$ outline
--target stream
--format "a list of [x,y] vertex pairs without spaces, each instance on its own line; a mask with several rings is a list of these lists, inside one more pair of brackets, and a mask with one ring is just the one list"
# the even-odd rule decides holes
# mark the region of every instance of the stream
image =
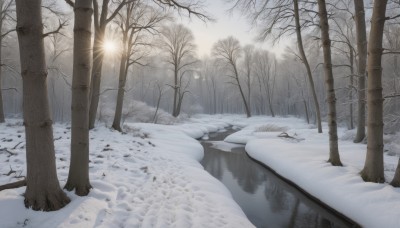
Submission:
[[226,186],[230,191],[233,198],[242,209],[250,221],[257,227],[336,227],[360,227],[351,221],[333,212],[328,208],[318,203],[276,175],[268,169],[251,159],[246,153],[243,145],[223,142],[223,139],[234,132],[232,129],[224,132],[213,133],[209,135],[209,139],[201,141],[205,151],[204,157],[201,163],[207,171]]

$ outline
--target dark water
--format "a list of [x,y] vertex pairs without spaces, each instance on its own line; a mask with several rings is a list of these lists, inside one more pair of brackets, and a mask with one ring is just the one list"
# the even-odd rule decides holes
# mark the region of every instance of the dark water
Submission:
[[212,147],[212,141],[221,141],[234,131],[227,131],[210,135],[210,139],[202,142],[205,149],[205,153],[204,158],[201,163],[208,172],[223,183],[230,191],[233,197],[253,224],[258,227],[302,227],[306,228],[313,227],[357,227],[357,225],[353,224],[338,216],[309,198],[305,195],[278,177],[266,168],[250,159],[246,154],[243,145],[239,145],[230,152],[223,151]]

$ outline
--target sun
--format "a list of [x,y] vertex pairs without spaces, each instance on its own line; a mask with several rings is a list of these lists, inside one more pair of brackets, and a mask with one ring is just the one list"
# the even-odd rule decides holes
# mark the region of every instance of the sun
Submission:
[[108,40],[104,42],[103,45],[103,49],[105,53],[112,54],[116,52],[117,51],[117,47],[115,43],[115,42]]

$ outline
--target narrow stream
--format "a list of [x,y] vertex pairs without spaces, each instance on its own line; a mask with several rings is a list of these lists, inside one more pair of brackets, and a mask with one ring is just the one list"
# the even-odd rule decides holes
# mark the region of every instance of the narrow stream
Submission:
[[258,163],[249,158],[244,149],[244,145],[226,143],[222,141],[226,136],[233,133],[233,129],[228,131],[211,134],[207,141],[202,141],[205,151],[204,158],[201,163],[208,172],[223,183],[230,191],[234,199],[242,209],[250,221],[257,227],[353,227],[357,227],[357,225],[350,222],[332,212],[328,209],[314,201]]

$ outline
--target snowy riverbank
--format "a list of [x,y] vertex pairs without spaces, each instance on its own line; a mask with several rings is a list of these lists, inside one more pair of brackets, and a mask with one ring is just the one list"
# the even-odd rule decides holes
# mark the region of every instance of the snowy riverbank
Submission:
[[[328,128],[324,126],[324,133],[320,134],[302,121],[294,118],[267,118],[256,117],[249,119],[243,119],[232,122],[244,129],[229,136],[224,140],[229,142],[246,144],[246,150],[251,157],[265,164],[282,176],[290,180],[309,193],[364,227],[400,227],[400,188],[394,188],[386,183],[380,184],[364,182],[359,175],[365,160],[366,144],[354,144],[351,140],[355,131],[348,131],[342,128],[339,129],[339,150],[344,167],[334,167],[327,163],[329,150],[328,145]],[[386,152],[384,157],[385,163],[385,176],[387,181],[392,180],[399,156],[388,155],[395,153],[393,149],[398,147],[397,140],[398,136],[385,136],[386,140],[385,148]],[[298,140],[276,137],[283,131],[287,132],[290,136],[294,136]]]
[[[218,181],[208,174],[198,162],[203,156],[203,148],[195,139],[210,131],[216,131],[228,126],[228,122],[223,120],[217,120],[210,124],[194,119],[188,123],[175,126],[144,124],[127,124],[127,134],[122,134],[104,127],[99,127],[90,132],[91,141],[90,156],[90,177],[93,188],[87,197],[77,197],[72,193],[68,193],[71,203],[61,210],[54,212],[36,212],[25,208],[23,204],[23,193],[25,188],[0,191],[0,227],[253,227],[240,208],[233,200],[228,190]],[[24,176],[26,171],[25,165],[24,132],[22,121],[14,120],[7,120],[8,124],[0,125],[0,142],[1,148],[7,148],[17,155],[11,155],[5,151],[0,152],[0,183],[4,184],[18,180],[15,176]],[[54,131],[58,176],[62,187],[68,176],[69,158],[70,132],[67,125],[55,124]]]
[[[203,156],[203,149],[196,139],[231,125],[241,130],[227,137],[224,141],[246,144],[246,149],[250,156],[270,167],[314,196],[350,218],[365,227],[400,227],[400,190],[386,184],[364,183],[358,174],[363,167],[366,149],[366,144],[354,144],[351,140],[354,132],[339,128],[339,144],[341,157],[344,167],[333,167],[326,162],[328,155],[328,138],[326,125],[323,134],[318,134],[315,128],[296,118],[253,117],[248,119],[243,116],[231,115],[199,115],[177,125],[158,125],[138,123],[130,123],[126,125],[126,135],[103,127],[98,127],[90,133],[91,140],[90,159],[90,178],[94,188],[87,197],[77,197],[72,193],[68,193],[73,202],[58,212],[36,212],[24,208],[22,194],[26,188],[0,191],[0,227],[174,227],[253,227],[237,204],[233,200],[227,188],[207,173],[199,163]],[[25,175],[24,129],[20,120],[7,120],[8,124],[0,124],[0,148],[7,148],[17,155],[11,155],[5,151],[0,151],[0,183],[7,183],[17,180],[16,176]],[[58,175],[62,187],[68,176],[70,132],[67,125],[55,124],[54,129]],[[388,156],[398,151],[400,138],[396,136],[385,136],[385,175],[388,182],[392,179],[399,156]],[[284,131],[299,140],[294,140],[276,137]]]

